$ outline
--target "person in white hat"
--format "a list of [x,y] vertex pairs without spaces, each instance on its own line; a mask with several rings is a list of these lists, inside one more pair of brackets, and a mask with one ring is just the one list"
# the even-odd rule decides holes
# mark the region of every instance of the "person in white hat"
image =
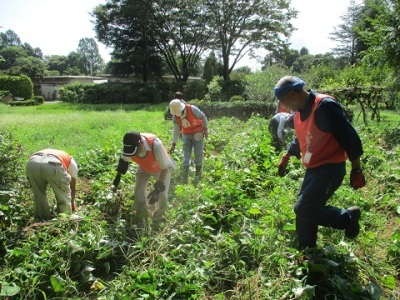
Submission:
[[204,156],[204,138],[208,138],[208,120],[205,114],[196,106],[183,102],[179,99],[175,99],[170,102],[169,108],[172,115],[172,120],[174,125],[172,142],[170,152],[174,151],[180,135],[181,134],[183,152],[182,171],[182,183],[186,184],[188,180],[189,167],[192,153],[194,154],[194,163],[196,171],[195,176],[195,184],[201,179]]
[[52,189],[57,202],[57,213],[69,213],[76,210],[74,201],[76,192],[76,180],[78,176],[78,167],[73,157],[64,151],[55,149],[44,149],[33,154],[29,159],[26,166],[26,171],[28,179],[34,195],[34,217],[35,221],[43,221],[51,218],[51,211],[47,196],[47,188],[49,184]]
[[142,133],[131,131],[125,134],[123,140],[123,150],[118,163],[116,176],[113,182],[113,190],[116,190],[119,186],[121,175],[127,173],[129,164],[132,160],[139,165],[135,175],[134,202],[136,213],[136,224],[139,229],[148,229],[148,223],[147,187],[151,176],[157,180],[154,185],[154,192],[157,197],[152,197],[149,204],[155,204],[155,211],[152,220],[152,229],[158,229],[162,222],[166,222],[165,213],[167,203],[167,199],[172,169],[176,169],[176,162],[170,157],[160,139],[152,133]]

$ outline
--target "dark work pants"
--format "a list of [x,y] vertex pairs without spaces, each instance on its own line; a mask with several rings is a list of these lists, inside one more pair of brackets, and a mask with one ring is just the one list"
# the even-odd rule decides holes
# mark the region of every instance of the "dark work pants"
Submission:
[[318,226],[330,227],[336,229],[345,229],[349,224],[350,220],[350,216],[347,210],[327,205],[326,204],[328,200],[340,186],[346,173],[345,166],[345,162],[336,164],[328,164],[312,169],[307,169],[304,178],[299,195],[298,199],[294,207],[294,211],[296,215],[296,231],[299,242],[299,249],[316,247]]

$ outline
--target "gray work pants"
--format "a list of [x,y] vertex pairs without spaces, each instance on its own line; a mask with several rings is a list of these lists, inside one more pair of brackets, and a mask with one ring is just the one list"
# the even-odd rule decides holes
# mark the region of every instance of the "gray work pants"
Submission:
[[50,186],[54,192],[57,204],[57,213],[71,213],[71,192],[70,185],[71,177],[62,165],[60,160],[54,156],[45,154],[41,155],[34,155],[30,157],[26,166],[26,171],[34,196],[34,217],[35,221],[51,219],[51,211],[47,196],[47,187]]
[[[134,202],[136,213],[138,219],[143,219],[147,220],[148,214],[147,191],[148,184],[151,177],[152,177],[158,180],[161,172],[153,173],[149,173],[144,170],[139,166],[136,172],[135,180]],[[171,170],[169,169],[164,182],[165,186],[165,190],[159,194],[159,199],[154,205],[154,210],[155,215],[162,216],[164,215],[167,205],[167,199],[170,182],[171,176]]]

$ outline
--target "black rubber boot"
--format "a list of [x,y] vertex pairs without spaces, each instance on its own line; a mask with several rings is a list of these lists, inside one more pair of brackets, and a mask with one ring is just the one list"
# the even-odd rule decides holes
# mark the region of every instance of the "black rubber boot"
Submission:
[[196,184],[201,180],[202,176],[202,166],[200,165],[201,166],[197,166],[195,167],[196,171],[194,180],[194,184]]

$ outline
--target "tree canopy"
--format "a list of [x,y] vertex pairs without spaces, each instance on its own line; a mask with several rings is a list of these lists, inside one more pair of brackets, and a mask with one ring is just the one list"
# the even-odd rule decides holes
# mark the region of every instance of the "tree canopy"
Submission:
[[186,81],[205,50],[215,50],[222,58],[224,80],[228,80],[230,74],[237,63],[247,54],[251,54],[257,48],[278,49],[287,47],[287,40],[293,28],[289,21],[298,14],[296,10],[290,8],[290,1],[284,0],[239,0],[235,1],[167,0],[108,0],[106,4],[97,6],[93,12],[95,27],[99,40],[116,50],[113,53],[124,59],[129,57],[123,53],[130,53],[140,57],[142,65],[150,61],[152,53],[162,55],[170,70],[177,80]]

